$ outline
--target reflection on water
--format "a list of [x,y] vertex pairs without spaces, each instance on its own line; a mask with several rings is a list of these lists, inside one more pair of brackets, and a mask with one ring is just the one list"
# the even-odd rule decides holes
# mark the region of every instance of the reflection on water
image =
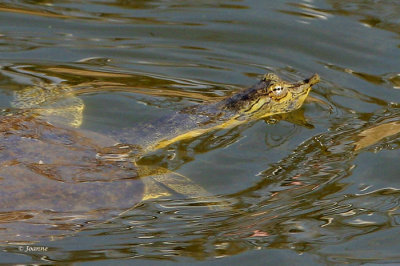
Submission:
[[[87,230],[53,241],[44,240],[36,245],[49,247],[48,253],[20,252],[14,244],[5,245],[0,261],[12,263],[105,261],[131,259],[170,262],[205,261],[224,263],[245,258],[248,264],[272,261],[269,251],[280,250],[280,260],[309,264],[305,254],[314,263],[374,263],[399,262],[399,145],[400,117],[399,98],[399,1],[342,1],[338,0],[290,1],[221,0],[217,1],[3,1],[0,5],[0,105],[4,114],[15,113],[15,93],[39,83],[68,87],[68,97],[76,97],[84,103],[79,130],[71,129],[69,136],[91,131],[114,137],[121,128],[132,127],[193,104],[219,100],[252,83],[266,72],[274,72],[292,82],[312,73],[319,73],[323,81],[311,91],[312,98],[300,111],[287,115],[281,115],[229,129],[213,131],[198,137],[177,142],[145,156],[139,163],[157,169],[164,168],[190,178],[227,206],[211,208],[206,201],[199,201],[174,192],[168,197],[143,202],[120,193],[124,203],[117,199],[99,195],[91,197],[101,204],[103,198],[110,208],[102,213],[84,213],[79,217],[60,216],[54,221],[54,214],[45,209],[31,214],[22,208],[14,212],[2,211],[0,221],[17,231],[32,229],[12,221],[36,218],[40,227],[58,224],[59,236],[82,227]],[[66,156],[79,164],[60,170],[73,172],[85,163],[106,178],[114,171],[130,177],[138,169],[112,164],[107,167],[98,161],[85,162],[88,153],[92,153],[106,140],[92,132],[86,142],[82,138],[70,145],[60,138]],[[1,158],[6,163],[11,153],[20,154],[20,160],[48,155],[36,143],[15,145],[5,140],[13,134],[2,137]],[[26,187],[22,181],[14,190],[16,202],[27,198],[29,190],[63,194],[50,186]],[[55,103],[48,99],[34,107],[33,113],[48,119],[45,109]],[[15,168],[19,171],[42,171],[53,177],[54,169],[45,169],[39,162],[29,169]],[[32,129],[42,127],[32,122],[34,126],[21,131],[36,136]],[[136,204],[140,204],[113,220],[105,221]],[[97,190],[104,193],[123,190],[117,187]],[[0,173],[0,178],[16,173]],[[33,148],[27,153],[21,146]],[[134,178],[135,187],[143,192]],[[80,192],[77,186],[69,192]]]
[[328,0],[327,2],[332,5],[332,10],[331,8],[330,13],[334,13],[347,16],[357,16],[361,17],[360,22],[370,27],[374,27],[394,32],[398,34],[400,33],[398,25],[400,21],[398,15],[400,11],[400,5],[395,0],[383,1],[362,1],[362,0],[347,2],[349,1],[333,0]]

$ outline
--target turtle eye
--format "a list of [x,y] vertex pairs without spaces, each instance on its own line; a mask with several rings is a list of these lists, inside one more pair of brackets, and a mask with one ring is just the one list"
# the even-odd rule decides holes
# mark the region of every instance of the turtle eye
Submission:
[[272,89],[272,94],[275,98],[279,98],[278,99],[283,97],[286,96],[287,92],[287,89],[281,86],[277,86]]

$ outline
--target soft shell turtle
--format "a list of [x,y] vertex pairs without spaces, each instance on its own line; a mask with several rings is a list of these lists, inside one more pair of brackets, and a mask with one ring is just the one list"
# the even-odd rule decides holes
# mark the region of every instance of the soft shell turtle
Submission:
[[[65,126],[56,126],[31,112],[21,111],[4,113],[0,117],[0,240],[7,243],[37,241],[44,237],[67,235],[87,224],[104,221],[134,207],[143,200],[156,198],[172,193],[178,193],[187,197],[199,199],[211,196],[202,188],[192,182],[186,177],[158,168],[138,167],[135,163],[142,155],[180,140],[195,137],[214,129],[231,127],[253,120],[280,113],[285,113],[297,109],[302,105],[312,86],[320,80],[318,74],[297,83],[284,82],[274,74],[268,74],[255,85],[218,102],[199,105],[187,108],[148,124],[125,130],[114,136],[110,137]],[[20,107],[32,107],[21,102],[21,98],[29,100],[26,94],[17,101]],[[43,97],[53,98],[52,94],[45,93]],[[72,121],[79,121],[79,116],[74,115]],[[80,109],[81,102],[72,100]],[[49,110],[45,110],[45,114],[54,114]]]

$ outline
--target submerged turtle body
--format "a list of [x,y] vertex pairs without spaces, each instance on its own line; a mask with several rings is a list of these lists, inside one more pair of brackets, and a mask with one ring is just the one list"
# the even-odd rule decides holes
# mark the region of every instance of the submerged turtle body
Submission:
[[[96,158],[99,153],[111,152],[103,149],[111,143],[105,138],[100,142],[88,137],[77,131],[53,126],[46,122],[36,118],[19,115],[13,115],[0,118],[0,223],[0,231],[1,241],[33,241],[42,236],[55,236],[67,234],[87,222],[108,218],[134,206],[143,199],[144,185],[142,180],[138,179],[134,165],[130,162],[117,160],[109,161]],[[126,152],[123,148],[121,154]]]
[[[210,196],[204,189],[190,181],[187,177],[169,173],[164,169],[151,169],[137,166],[134,161],[150,151],[161,148],[180,140],[194,137],[214,129],[230,127],[274,114],[288,112],[299,108],[308,94],[312,85],[319,81],[317,74],[309,79],[293,84],[283,81],[274,75],[267,75],[252,88],[240,92],[219,102],[187,108],[147,125],[123,131],[120,135],[110,137],[65,126],[56,126],[44,120],[46,116],[39,116],[34,112],[8,113],[0,116],[0,237],[2,242],[35,241],[45,237],[66,235],[88,223],[104,221],[134,207],[143,200],[168,195],[172,191],[193,198],[198,198]],[[35,106],[35,110],[44,110]],[[50,109],[45,114],[51,113]]]

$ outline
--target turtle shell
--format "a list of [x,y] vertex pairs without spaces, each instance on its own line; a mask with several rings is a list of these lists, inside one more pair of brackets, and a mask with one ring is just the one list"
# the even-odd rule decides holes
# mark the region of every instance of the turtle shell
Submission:
[[141,201],[143,196],[144,186],[138,176],[134,165],[126,158],[131,151],[131,146],[113,146],[114,142],[106,137],[96,134],[89,136],[81,131],[57,127],[34,117],[17,114],[0,115],[0,242],[29,242],[52,236],[61,236],[69,234],[87,224],[102,222],[114,217],[125,210],[132,208]]

